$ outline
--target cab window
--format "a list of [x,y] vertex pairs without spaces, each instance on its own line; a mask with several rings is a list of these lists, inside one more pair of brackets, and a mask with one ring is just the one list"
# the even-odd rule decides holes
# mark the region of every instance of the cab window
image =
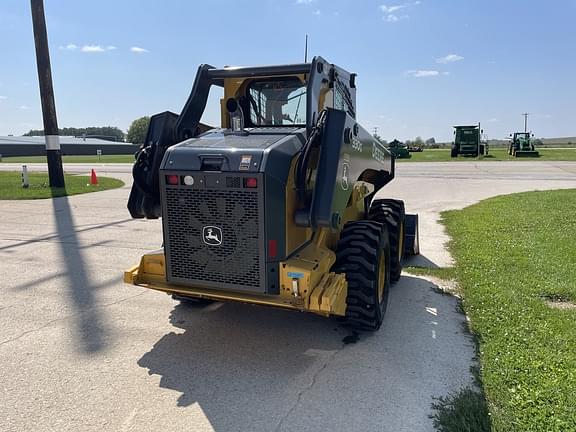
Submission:
[[255,81],[250,84],[247,90],[247,95],[249,102],[251,123],[256,126],[303,126],[306,122],[306,84],[302,82],[297,78],[290,79]]

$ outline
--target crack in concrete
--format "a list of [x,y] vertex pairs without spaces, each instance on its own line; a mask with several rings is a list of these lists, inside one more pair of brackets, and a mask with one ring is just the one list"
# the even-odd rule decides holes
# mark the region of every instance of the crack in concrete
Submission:
[[5,340],[0,342],[0,346],[16,341],[25,336],[29,334],[34,333],[43,329],[58,321],[63,321],[93,310],[98,309],[106,308],[140,296],[147,293],[149,290],[145,290],[140,293],[114,302],[96,306],[91,308],[85,309],[69,315],[51,320],[39,327],[26,331],[15,337],[10,339]]
[[574,171],[570,170],[558,165],[550,163],[549,165],[555,168],[573,175],[576,175],[576,171]]
[[329,356],[321,367],[313,374],[309,384],[306,387],[299,391],[295,401],[286,413],[286,414],[282,416],[274,430],[276,432],[280,430],[284,423],[287,419],[296,409],[300,403],[305,393],[309,392],[315,385],[318,377],[327,367],[334,359],[345,347],[345,346],[335,351]]

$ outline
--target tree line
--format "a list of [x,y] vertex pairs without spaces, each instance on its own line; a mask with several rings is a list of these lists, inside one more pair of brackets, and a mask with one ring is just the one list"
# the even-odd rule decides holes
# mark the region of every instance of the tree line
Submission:
[[[110,126],[100,127],[88,127],[82,128],[68,127],[59,129],[59,136],[65,136],[84,137],[97,138],[111,141],[124,142],[124,141],[135,144],[140,144],[144,143],[150,119],[150,117],[146,116],[137,119],[132,122],[126,134],[117,127]],[[44,130],[31,130],[22,136],[44,136]]]
[[[425,146],[432,147],[436,146],[436,141],[434,137],[431,137],[426,140],[422,140],[424,139],[418,135],[414,140],[407,140],[403,143],[408,146],[418,146],[422,147]],[[388,144],[388,141],[384,139],[376,133],[372,135],[379,141],[383,144],[386,145]]]
[[[117,127],[107,126],[103,127],[88,127],[82,128],[68,127],[59,129],[59,135],[63,136],[86,137],[98,138],[113,141],[124,141],[126,136],[124,132]],[[31,130],[23,135],[25,136],[44,136],[44,130]]]

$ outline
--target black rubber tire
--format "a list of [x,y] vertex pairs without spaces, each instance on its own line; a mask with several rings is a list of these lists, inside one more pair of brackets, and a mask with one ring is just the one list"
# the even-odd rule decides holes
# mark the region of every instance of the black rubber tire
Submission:
[[386,225],[389,237],[390,251],[390,267],[391,281],[395,282],[400,279],[402,268],[402,262],[404,255],[405,218],[405,205],[403,201],[391,199],[381,199],[372,201],[369,211],[368,219],[377,221]]
[[[332,268],[333,272],[345,274],[348,285],[346,316],[346,322],[351,326],[358,329],[374,331],[380,329],[387,307],[390,284],[390,251],[386,226],[376,221],[361,220],[347,223],[342,230],[336,253],[336,262]],[[379,294],[380,265],[383,261],[385,267],[383,271],[383,293]]]
[[192,297],[185,296],[176,294],[172,294],[172,299],[178,301],[183,305],[195,307],[199,307],[206,306],[215,302],[212,300],[200,298]]
[[453,146],[451,149],[451,158],[456,158],[458,156],[458,152],[457,148]]

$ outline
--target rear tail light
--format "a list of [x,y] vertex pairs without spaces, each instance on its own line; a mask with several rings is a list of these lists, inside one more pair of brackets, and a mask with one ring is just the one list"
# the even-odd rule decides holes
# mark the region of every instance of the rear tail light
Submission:
[[268,241],[268,256],[271,258],[276,258],[277,254],[277,240],[274,240],[272,239]]
[[244,187],[247,188],[257,188],[257,185],[258,183],[256,178],[244,178]]
[[179,183],[179,176],[175,175],[167,175],[166,178],[166,183],[170,185],[178,185]]

